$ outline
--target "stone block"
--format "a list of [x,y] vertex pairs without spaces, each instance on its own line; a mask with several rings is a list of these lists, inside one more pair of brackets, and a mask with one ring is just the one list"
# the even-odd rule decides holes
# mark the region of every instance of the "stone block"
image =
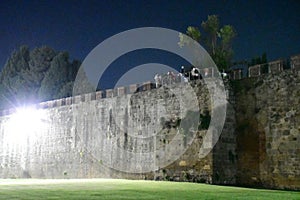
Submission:
[[117,96],[121,96],[126,94],[126,87],[121,87],[117,88]]
[[137,92],[138,86],[138,84],[131,84],[129,87],[129,91],[131,94]]
[[81,95],[76,95],[78,96],[73,97],[74,102],[72,103],[76,104],[80,103],[82,99],[81,100]]
[[71,105],[72,103],[72,97],[67,97],[65,100],[65,104],[67,105]]
[[107,89],[106,92],[106,98],[110,98],[114,97],[114,90],[112,89]]
[[90,93],[90,99],[91,101],[96,100],[96,92],[92,92],[94,93]]
[[291,68],[295,71],[300,71],[300,54],[298,55],[292,56],[290,59]]
[[283,67],[284,63],[283,60],[280,59],[280,60],[273,61],[268,63],[268,73],[272,73],[273,74],[278,73],[283,71]]
[[232,76],[233,80],[238,80],[242,78],[242,70],[240,69],[235,69],[234,71],[233,69]]
[[94,93],[88,93],[84,95],[85,102],[91,101],[92,99],[92,94]]
[[251,77],[256,77],[261,75],[261,65],[255,65],[248,68],[248,76]]
[[66,98],[62,98],[61,100],[61,104],[62,106],[66,105]]
[[56,106],[56,105],[55,101],[47,101],[47,103],[48,107],[47,105],[48,108],[52,108]]
[[97,91],[95,94],[96,101],[97,100],[99,100],[103,98],[103,91]]
[[81,102],[85,102],[86,101],[85,96],[86,98],[85,94],[81,94],[80,97],[81,95]]
[[54,101],[56,102],[55,103],[57,107],[62,106],[63,105],[62,101],[63,103],[63,99],[58,99]]

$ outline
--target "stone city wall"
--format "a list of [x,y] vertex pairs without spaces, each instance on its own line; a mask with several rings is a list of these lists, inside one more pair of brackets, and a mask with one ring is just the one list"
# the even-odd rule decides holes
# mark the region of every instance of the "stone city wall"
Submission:
[[[199,105],[200,111],[194,118],[201,116],[205,118],[203,123],[209,123],[211,109],[210,94],[203,80],[198,80],[192,88],[182,83],[156,89],[151,89],[151,83],[146,83],[141,86],[132,85],[128,88],[120,88],[113,90],[109,90],[41,103],[35,106],[43,112],[42,125],[38,130],[33,130],[34,134],[22,130],[22,137],[11,134],[7,125],[14,114],[14,110],[3,111],[0,120],[0,178],[95,178],[99,177],[188,181],[212,183],[235,183],[235,170],[234,163],[228,162],[233,171],[219,172],[218,179],[213,178],[219,169],[214,172],[213,157],[222,155],[213,151],[203,158],[199,159],[199,150],[203,143],[207,127],[200,127],[195,130],[188,130],[193,132],[194,138],[192,138],[190,133],[182,130],[181,124],[189,120],[187,113],[194,112],[194,105]],[[235,153],[235,140],[225,140],[226,144],[219,145],[221,149]],[[175,160],[169,159],[168,152],[174,152]],[[231,134],[235,127],[230,127],[229,137],[224,134],[224,138],[228,137],[233,138]],[[191,92],[195,93],[196,99],[188,97]],[[142,92],[135,93],[139,87]],[[228,153],[222,159],[227,160]],[[183,155],[179,153],[186,151]]]
[[[300,73],[294,69],[285,70],[275,74],[266,74],[256,77],[230,81],[226,84],[228,101],[225,124],[221,135],[213,150],[203,158],[199,158],[199,150],[202,146],[209,145],[204,142],[207,128],[205,124],[209,123],[212,110],[209,90],[201,79],[191,84],[198,100],[189,97],[190,89],[184,83],[153,89],[150,82],[141,86],[132,85],[128,88],[110,90],[42,103],[37,106],[44,112],[43,127],[32,136],[12,137],[8,134],[7,123],[12,115],[13,110],[2,112],[0,119],[0,178],[95,178],[99,177],[161,180],[190,181],[220,184],[240,185],[281,189],[300,189],[300,149],[299,145],[300,135],[300,97]],[[191,120],[188,116],[200,117],[201,123],[197,129],[193,129],[188,132],[182,131],[180,124],[185,120]],[[184,155],[179,153],[175,160],[168,160],[165,152],[179,152],[186,149]],[[187,115],[188,112],[194,113],[194,104],[199,104],[200,112],[196,115]],[[191,141],[190,132],[195,136]],[[144,173],[129,173],[132,171]],[[141,136],[146,139],[140,140]],[[134,92],[139,90],[144,92]]]
[[286,70],[277,75],[269,74],[256,78],[239,80],[234,82],[236,103],[236,114],[237,124],[236,128],[237,152],[237,184],[242,185],[281,189],[300,189],[300,109],[300,73],[290,70]]

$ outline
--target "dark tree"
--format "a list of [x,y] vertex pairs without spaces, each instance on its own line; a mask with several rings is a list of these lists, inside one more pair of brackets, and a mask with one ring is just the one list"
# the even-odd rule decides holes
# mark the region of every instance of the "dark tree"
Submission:
[[267,60],[267,55],[265,51],[262,55],[261,60],[262,64],[269,62]]
[[267,55],[265,51],[261,56],[256,56],[251,59],[251,62],[248,62],[248,66],[251,66],[261,64],[267,64],[268,60],[267,59]]
[[81,62],[77,60],[70,62],[68,52],[55,52],[52,48],[44,46],[45,47],[35,48],[31,52],[27,46],[21,46],[18,50],[14,51],[7,61],[0,75],[0,109],[29,104],[52,99],[70,96],[72,95],[73,86],[76,75],[81,64]]
[[[209,15],[206,21],[204,21],[200,24],[203,30],[201,34],[200,30],[196,27],[189,26],[187,29],[186,34],[196,41],[203,45],[207,50],[219,69],[227,69],[231,64],[232,59],[233,55],[232,42],[236,35],[236,32],[233,26],[229,25],[225,25],[220,28],[220,24],[219,19],[217,15]],[[189,45],[190,40],[185,37],[181,34],[179,36],[180,40],[179,44],[180,46]]]
[[28,62],[30,57],[29,54],[29,48],[26,46],[21,46],[18,50],[14,51],[11,56],[7,61],[0,75],[0,80],[1,84],[2,92],[1,91],[2,103],[4,100],[4,104],[9,105],[12,103],[16,103],[24,101],[28,96],[31,96],[30,92],[30,88],[28,88],[28,81],[24,76],[24,71],[28,70],[29,66]]
[[52,61],[49,69],[45,74],[45,76],[42,82],[41,81],[41,86],[39,90],[39,99],[43,101],[47,100],[60,98],[64,97],[69,96],[72,94],[72,84],[75,78],[75,76],[77,72],[80,65],[80,62],[76,61],[72,63],[69,62],[69,54],[66,52],[62,52],[55,56]]

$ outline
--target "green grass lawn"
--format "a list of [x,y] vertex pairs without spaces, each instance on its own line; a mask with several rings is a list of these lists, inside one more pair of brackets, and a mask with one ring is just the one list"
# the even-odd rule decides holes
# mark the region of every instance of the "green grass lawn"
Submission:
[[72,199],[107,199],[111,200],[118,199],[137,199],[148,200],[169,199],[173,200],[196,199],[252,199],[273,200],[277,199],[284,200],[300,199],[300,192],[282,191],[269,190],[253,189],[234,187],[217,186],[202,184],[171,182],[140,181],[108,179],[81,179],[59,180],[21,179],[0,179],[0,199],[10,200],[13,199],[26,199],[30,200],[39,199],[61,199],[65,200]]

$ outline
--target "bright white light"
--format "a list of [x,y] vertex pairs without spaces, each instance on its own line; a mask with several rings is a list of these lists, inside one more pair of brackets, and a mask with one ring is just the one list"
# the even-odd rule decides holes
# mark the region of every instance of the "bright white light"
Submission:
[[17,109],[17,111],[11,115],[10,114],[9,118],[5,124],[5,132],[6,138],[10,144],[22,144],[26,143],[28,138],[31,139],[35,138],[37,135],[39,133],[44,129],[45,125],[45,115],[44,110],[39,110],[34,108],[26,107],[28,108],[23,108]]

